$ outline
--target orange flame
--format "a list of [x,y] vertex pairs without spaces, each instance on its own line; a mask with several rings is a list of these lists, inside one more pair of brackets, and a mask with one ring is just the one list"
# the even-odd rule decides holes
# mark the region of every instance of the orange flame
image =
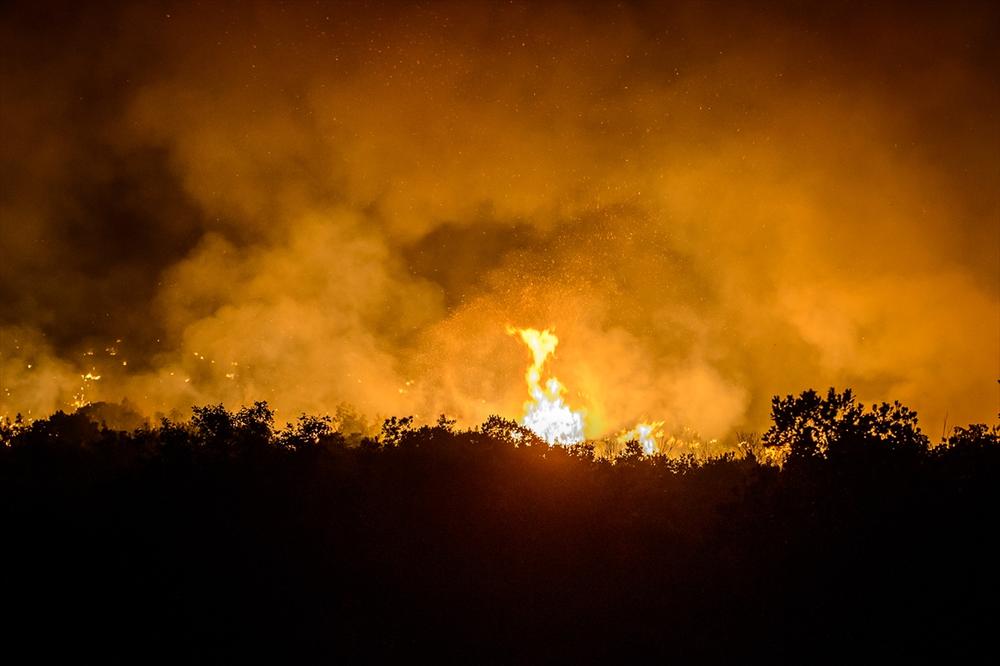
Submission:
[[648,423],[639,423],[632,429],[625,432],[618,436],[617,441],[623,444],[632,441],[638,441],[642,447],[644,453],[648,455],[654,455],[660,448],[659,438],[660,440],[663,436],[662,428],[664,421],[657,421]]
[[542,383],[542,370],[547,359],[553,354],[558,343],[557,335],[548,330],[522,329],[508,326],[508,333],[512,335],[517,334],[532,352],[532,363],[526,371],[525,379],[532,399],[525,402],[522,424],[534,432],[550,444],[570,445],[582,442],[584,438],[584,411],[571,409],[562,398],[565,388],[554,376]]

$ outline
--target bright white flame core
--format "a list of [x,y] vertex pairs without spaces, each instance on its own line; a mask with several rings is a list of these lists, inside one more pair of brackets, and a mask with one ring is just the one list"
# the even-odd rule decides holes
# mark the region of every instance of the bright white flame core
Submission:
[[510,334],[518,334],[532,352],[533,361],[525,376],[532,399],[524,404],[525,411],[522,424],[550,444],[570,445],[584,441],[583,411],[573,411],[563,400],[564,387],[555,377],[551,377],[542,385],[542,369],[547,358],[553,354],[559,339],[548,330],[507,328]]
[[646,455],[652,455],[658,452],[659,446],[658,439],[663,438],[663,433],[661,429],[663,425],[663,421],[648,423],[639,423],[632,429],[621,434],[618,438],[619,443],[626,443],[630,441],[638,441],[642,447],[643,451]]

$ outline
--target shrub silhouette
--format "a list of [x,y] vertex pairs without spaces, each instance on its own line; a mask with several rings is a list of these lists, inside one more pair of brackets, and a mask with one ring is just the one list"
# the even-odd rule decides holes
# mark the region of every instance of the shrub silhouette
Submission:
[[649,456],[633,441],[615,459],[595,458],[593,446],[550,447],[518,423],[494,415],[476,429],[462,430],[442,415],[435,424],[418,426],[412,417],[389,417],[376,438],[360,435],[359,418],[345,410],[333,418],[304,415],[278,429],[265,402],[229,412],[221,404],[197,407],[186,424],[169,420],[123,433],[94,422],[87,413],[57,414],[36,422],[0,420],[0,502],[7,546],[3,549],[4,603],[16,618],[5,627],[9,649],[68,650],[75,659],[88,656],[234,662],[336,659],[365,662],[420,658],[489,662],[771,659],[909,658],[962,660],[991,647],[998,575],[989,541],[999,506],[1000,430],[981,424],[958,429],[934,448],[919,430],[915,413],[896,403],[864,407],[850,391],[808,392],[773,400],[773,425],[760,439],[765,449],[788,449],[787,465],[772,466],[752,435],[740,435],[741,451],[708,458]]
[[764,446],[787,448],[790,462],[798,463],[819,458],[842,461],[870,463],[873,455],[911,453],[918,454],[926,451],[929,441],[918,427],[916,413],[897,402],[875,405],[868,409],[856,401],[850,388],[841,393],[831,388],[824,399],[815,390],[807,390],[798,396],[776,397],[772,400],[772,425],[762,438]]

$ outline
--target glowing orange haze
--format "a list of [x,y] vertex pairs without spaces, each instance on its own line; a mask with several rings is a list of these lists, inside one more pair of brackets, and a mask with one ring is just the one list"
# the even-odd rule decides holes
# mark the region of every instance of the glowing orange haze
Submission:
[[812,387],[853,386],[864,400],[899,399],[917,409],[933,436],[943,425],[995,419],[1000,371],[1000,273],[997,183],[1000,105],[992,69],[994,8],[976,4],[960,15],[943,7],[891,12],[870,7],[809,17],[785,5],[627,6],[433,4],[430,8],[271,5],[180,5],[168,13],[146,6],[74,9],[75,18],[54,22],[21,10],[0,22],[4,198],[0,199],[0,412],[42,414],[77,403],[127,398],[145,413],[185,412],[194,404],[269,400],[284,420],[350,403],[371,417],[410,413],[431,420],[442,411],[471,426],[493,413],[518,418],[524,402],[524,349],[504,332],[511,321],[534,354],[527,380],[539,427],[553,442],[630,432],[648,447],[685,426],[711,438],[765,426],[770,397]]

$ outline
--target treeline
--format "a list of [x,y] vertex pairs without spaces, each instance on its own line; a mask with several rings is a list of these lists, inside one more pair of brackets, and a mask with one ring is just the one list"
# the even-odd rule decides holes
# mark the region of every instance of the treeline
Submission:
[[27,642],[39,660],[48,653],[193,661],[296,661],[317,656],[369,661],[427,656],[478,662],[595,662],[640,657],[718,659],[753,655],[800,661],[941,656],[954,659],[993,647],[998,585],[995,542],[1000,478],[1000,430],[982,424],[958,429],[935,447],[920,430],[914,413],[898,403],[863,407],[849,391],[774,398],[771,428],[759,437],[743,436],[739,452],[705,458],[649,456],[633,441],[612,459],[596,455],[593,444],[551,448],[517,423],[494,416],[476,429],[461,430],[443,416],[434,426],[416,426],[411,417],[388,419],[374,438],[346,431],[332,419],[306,416],[279,429],[264,402],[230,412],[220,405],[195,408],[191,419],[120,431],[100,426],[86,411],[32,422],[0,422],[0,489],[7,546],[3,549],[6,611],[17,619],[7,627],[11,642]]

